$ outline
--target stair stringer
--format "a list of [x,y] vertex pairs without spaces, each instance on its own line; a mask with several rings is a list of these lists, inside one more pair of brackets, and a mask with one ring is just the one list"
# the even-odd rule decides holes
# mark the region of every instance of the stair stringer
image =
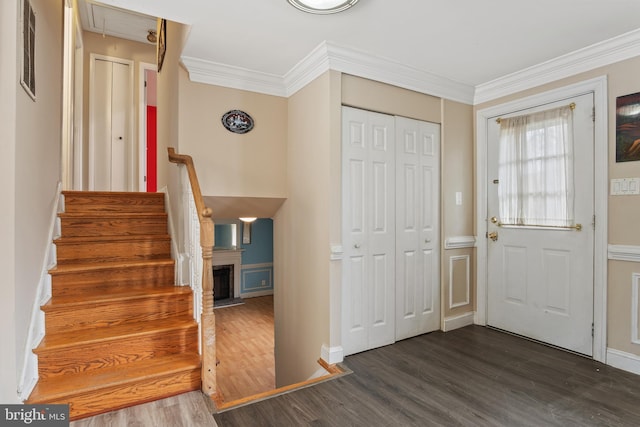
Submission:
[[62,183],[58,181],[55,194],[54,203],[50,214],[49,231],[47,237],[48,249],[44,255],[37,291],[32,308],[26,343],[23,350],[22,365],[19,375],[17,394],[22,401],[27,400],[39,380],[38,369],[38,361],[37,356],[33,351],[45,336],[45,316],[41,308],[51,297],[52,291],[49,270],[56,265],[56,248],[53,241],[60,236],[61,230],[58,214],[64,210],[64,197],[62,193]]

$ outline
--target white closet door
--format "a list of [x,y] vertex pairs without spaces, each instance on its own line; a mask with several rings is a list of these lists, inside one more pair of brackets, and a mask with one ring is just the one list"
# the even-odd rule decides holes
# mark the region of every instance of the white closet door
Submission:
[[89,182],[91,190],[108,191],[130,191],[131,143],[131,103],[132,89],[130,65],[103,59],[95,59],[93,66],[92,86],[90,95],[91,99],[90,126],[91,131],[90,142],[90,156]]
[[440,329],[439,204],[440,125],[400,117],[396,118],[396,217],[396,341]]
[[111,168],[111,145],[112,113],[111,115],[113,69],[111,61],[96,60],[94,64],[93,86],[91,93],[91,115],[92,143],[90,147],[90,190],[110,190]]
[[394,204],[395,170],[394,117],[386,115],[343,107],[343,152],[342,163],[343,243],[344,247],[342,312],[343,346],[346,355],[393,343],[395,339],[395,208]]
[[111,191],[127,191],[129,188],[129,171],[130,159],[129,123],[129,113],[128,102],[132,89],[130,85],[130,72],[129,65],[113,62],[112,116],[111,143]]

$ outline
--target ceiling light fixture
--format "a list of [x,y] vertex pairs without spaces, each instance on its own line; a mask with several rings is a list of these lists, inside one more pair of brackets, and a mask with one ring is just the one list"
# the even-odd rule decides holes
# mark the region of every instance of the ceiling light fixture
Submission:
[[254,217],[240,217],[239,219],[244,222],[246,223],[250,223],[255,221],[258,218]]
[[293,6],[302,11],[315,14],[330,14],[340,12],[349,9],[359,1],[357,0],[346,0],[348,1],[340,0],[286,0]]

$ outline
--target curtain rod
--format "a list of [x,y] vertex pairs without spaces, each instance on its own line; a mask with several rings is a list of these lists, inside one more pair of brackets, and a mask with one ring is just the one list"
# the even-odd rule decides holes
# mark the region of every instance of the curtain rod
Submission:
[[[574,110],[576,108],[576,104],[573,102],[568,105],[568,107],[572,110]],[[497,118],[496,121],[499,125],[500,124],[502,119],[501,118]]]

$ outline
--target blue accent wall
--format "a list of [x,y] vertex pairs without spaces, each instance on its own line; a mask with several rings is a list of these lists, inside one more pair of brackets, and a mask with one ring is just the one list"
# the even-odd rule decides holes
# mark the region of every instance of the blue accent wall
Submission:
[[[240,248],[244,250],[242,254],[242,263],[241,294],[248,296],[249,293],[260,292],[266,294],[273,292],[273,221],[270,219],[264,219],[260,218],[251,224],[251,244],[241,244]],[[240,242],[243,240],[240,235]]]
[[242,257],[242,264],[250,264],[273,263],[273,221],[270,219],[258,219],[251,224],[251,244],[241,244],[240,248],[244,250]]

